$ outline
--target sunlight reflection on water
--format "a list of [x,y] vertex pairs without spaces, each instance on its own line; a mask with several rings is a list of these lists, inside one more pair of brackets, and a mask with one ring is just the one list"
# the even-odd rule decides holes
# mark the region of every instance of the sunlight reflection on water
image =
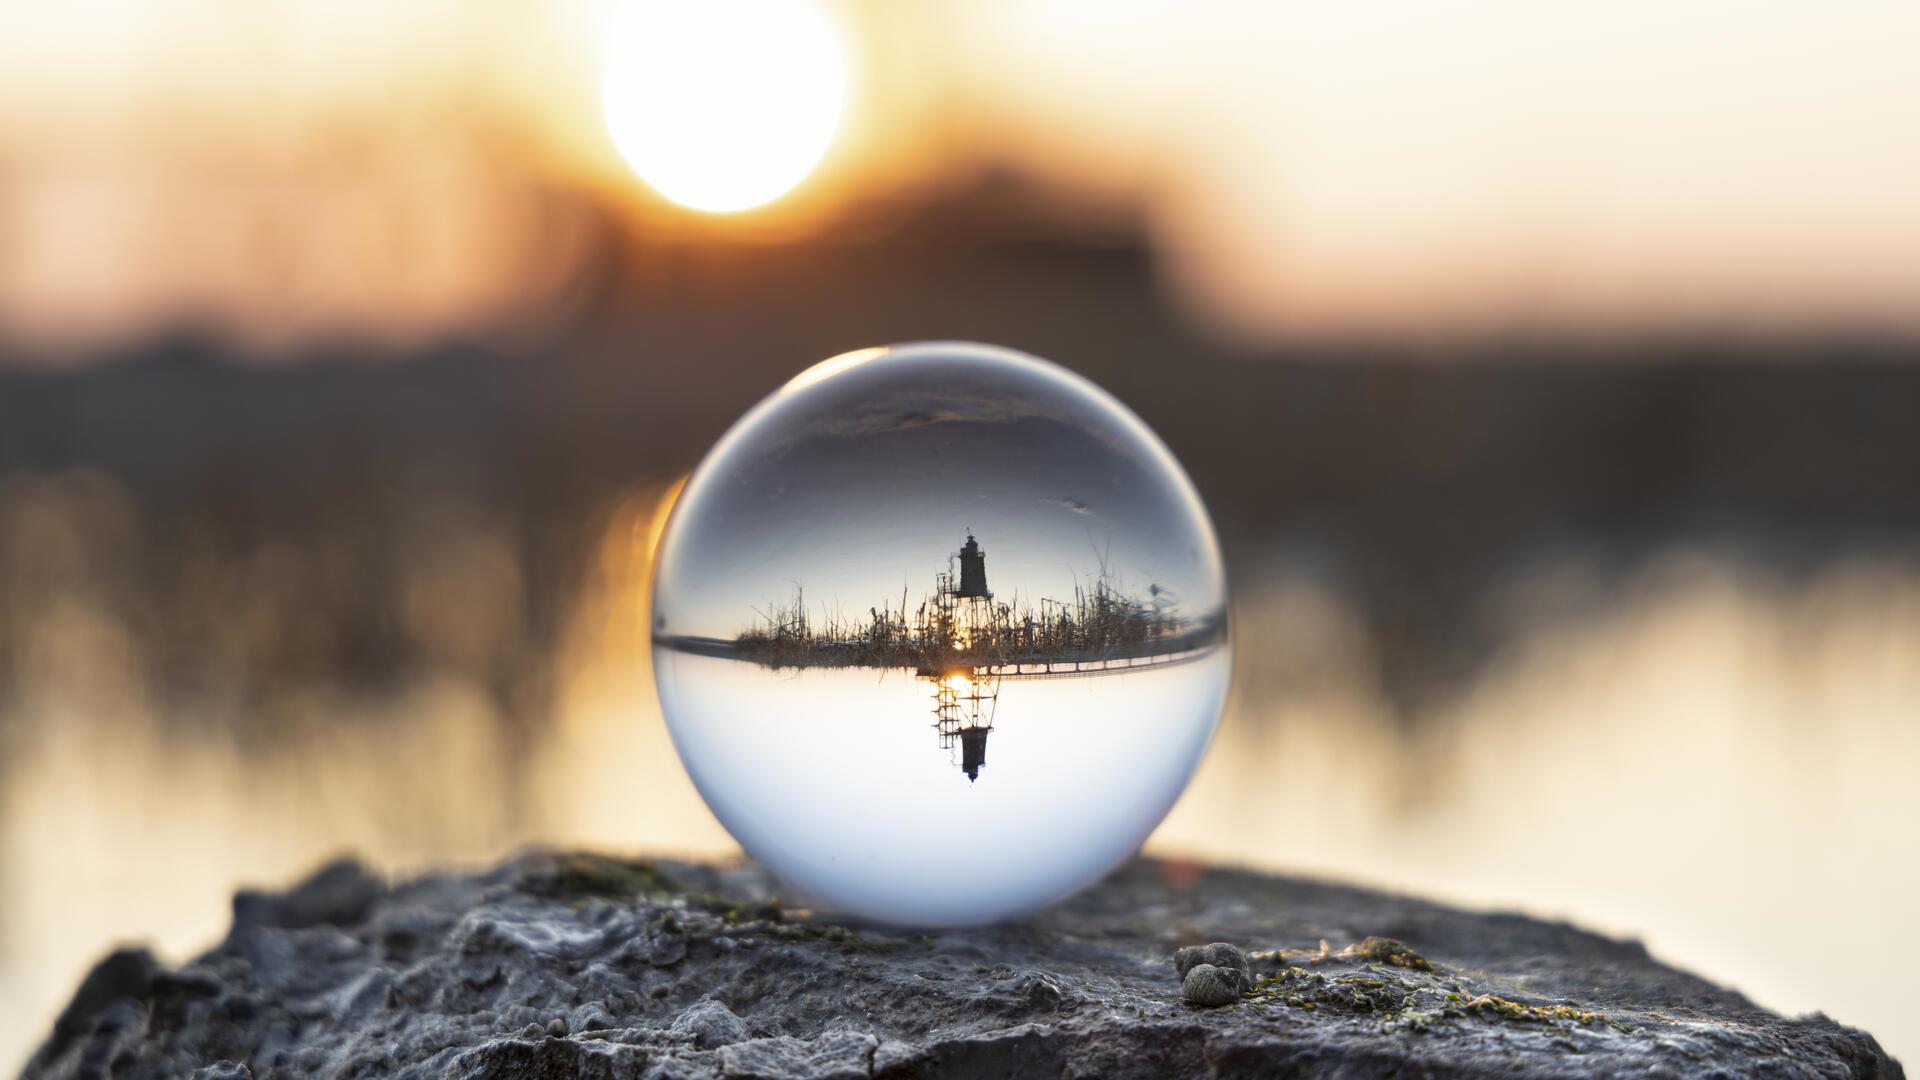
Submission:
[[[1920,1054],[1920,1032],[1873,941],[1897,935],[1920,902],[1920,859],[1903,823],[1920,817],[1920,791],[1908,776],[1920,753],[1920,577],[1864,556],[1787,583],[1738,562],[1678,549],[1602,586],[1605,601],[1570,614],[1523,602],[1521,631],[1457,693],[1403,725],[1382,693],[1369,631],[1338,590],[1277,555],[1236,579],[1236,685],[1215,747],[1149,847],[1570,918],[1603,931],[1641,936],[1660,957],[1729,983],[1773,1009],[1824,1012],[1874,1032],[1894,1054]],[[141,640],[103,582],[10,602],[12,675],[0,704],[0,1000],[0,1060],[22,1060],[89,964],[115,941],[148,940],[176,961],[220,937],[236,884],[289,881],[332,853],[352,850],[387,870],[492,859],[529,842],[716,855],[735,850],[681,771],[654,701],[643,612],[651,500],[639,500],[610,533],[554,659],[549,726],[533,738],[514,737],[496,696],[458,665],[423,671],[382,697],[308,694],[275,713],[296,718],[268,738],[191,722],[190,706],[159,701],[141,667]],[[1543,562],[1509,583],[1518,601],[1564,591],[1578,566]]]

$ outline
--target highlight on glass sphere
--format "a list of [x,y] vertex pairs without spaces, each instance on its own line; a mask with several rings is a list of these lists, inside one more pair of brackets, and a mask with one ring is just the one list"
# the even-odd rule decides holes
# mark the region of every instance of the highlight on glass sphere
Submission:
[[848,353],[807,370],[735,423],[685,485],[660,542],[653,596],[653,657],[658,691],[676,749],[706,803],[747,852],[795,887],[829,905],[905,925],[964,925],[1006,918],[1065,897],[1128,858],[1169,810],[1196,767],[1218,720],[1229,676],[1225,580],[1211,523],[1189,479],[1161,441],[1115,398],[1062,367],[1010,350],[966,343],[928,343]]

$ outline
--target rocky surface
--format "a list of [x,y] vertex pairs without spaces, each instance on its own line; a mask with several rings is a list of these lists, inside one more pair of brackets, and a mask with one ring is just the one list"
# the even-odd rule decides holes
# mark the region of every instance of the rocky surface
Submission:
[[532,853],[485,874],[433,876],[389,887],[350,862],[332,865],[287,894],[240,893],[229,938],[195,962],[167,971],[138,949],[113,953],[88,976],[27,1070],[27,1076],[773,1077],[1545,1076],[1902,1077],[1872,1037],[1819,1016],[1784,1020],[1717,986],[1654,962],[1639,945],[1514,915],[1480,914],[1340,886],[1140,860],[1076,899],[1025,921],[977,931],[904,932],[784,907],[760,870]]

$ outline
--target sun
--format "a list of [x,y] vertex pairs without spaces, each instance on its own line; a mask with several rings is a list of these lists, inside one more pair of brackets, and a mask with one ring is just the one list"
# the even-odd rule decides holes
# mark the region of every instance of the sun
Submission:
[[840,47],[820,13],[801,0],[638,0],[628,11],[611,44],[602,98],[606,126],[621,155],[643,180],[675,203],[712,213],[745,210],[776,199],[804,179],[825,153],[839,122],[845,91],[845,67]]

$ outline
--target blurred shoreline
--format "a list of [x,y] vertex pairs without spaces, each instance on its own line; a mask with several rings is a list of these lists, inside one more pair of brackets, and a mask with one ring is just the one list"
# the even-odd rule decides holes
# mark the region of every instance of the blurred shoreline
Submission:
[[177,958],[219,935],[236,884],[290,880],[328,854],[349,849],[392,871],[493,858],[531,842],[711,855],[733,850],[681,773],[652,700],[645,584],[664,491],[751,402],[818,358],[887,340],[959,337],[1006,343],[1067,364],[1115,392],[1163,436],[1194,477],[1221,531],[1234,591],[1236,691],[1217,743],[1154,849],[1366,882],[1480,906],[1515,906],[1646,939],[1657,954],[1788,1010],[1822,1008],[1911,1057],[1920,1036],[1867,956],[1836,947],[1780,964],[1780,943],[1892,932],[1920,897],[1920,858],[1889,824],[1920,812],[1904,773],[1919,751],[1911,704],[1920,700],[1920,424],[1920,362],[1903,344],[1502,342],[1451,353],[1361,347],[1252,351],[1210,338],[1170,304],[1138,235],[987,227],[997,194],[930,208],[906,232],[870,242],[630,247],[607,237],[560,319],[534,334],[410,349],[319,344],[267,364],[212,335],[181,332],[60,369],[0,362],[0,928],[0,997],[19,1002],[0,1034],[0,1057],[22,1057],[89,962],[115,940],[152,939]]

